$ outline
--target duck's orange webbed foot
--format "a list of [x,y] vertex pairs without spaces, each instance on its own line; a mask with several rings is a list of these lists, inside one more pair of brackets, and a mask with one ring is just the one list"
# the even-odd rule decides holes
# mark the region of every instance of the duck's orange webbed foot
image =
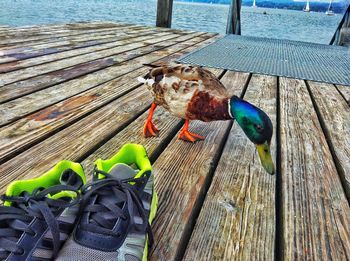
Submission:
[[182,140],[191,142],[193,143],[199,140],[202,140],[206,138],[204,137],[194,133],[189,132],[188,128],[189,126],[189,120],[185,120],[185,123],[183,128],[179,134],[178,138]]
[[154,103],[152,103],[149,114],[146,121],[144,125],[143,131],[143,135],[146,137],[158,136],[159,132],[159,131],[155,126],[152,121],[153,114],[155,109],[158,106]]
[[160,131],[156,128],[151,120],[147,120],[144,125],[143,133],[145,137],[147,137],[158,136],[159,132]]

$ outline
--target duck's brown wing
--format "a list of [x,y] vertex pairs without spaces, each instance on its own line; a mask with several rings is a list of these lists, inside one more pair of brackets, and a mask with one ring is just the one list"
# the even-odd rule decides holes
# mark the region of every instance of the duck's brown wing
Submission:
[[209,71],[205,69],[199,67],[195,67],[198,72],[197,72],[203,82],[203,84],[208,91],[214,95],[218,94],[216,95],[228,96],[227,90],[225,87],[215,75]]
[[151,69],[149,76],[153,78],[156,82],[164,77],[169,77],[174,76],[178,77],[181,81],[186,82],[184,81],[197,82],[203,86],[203,90],[208,92],[214,96],[227,97],[227,91],[223,84],[219,80],[215,75],[208,70],[203,68],[189,65],[166,65],[168,66],[163,66]]

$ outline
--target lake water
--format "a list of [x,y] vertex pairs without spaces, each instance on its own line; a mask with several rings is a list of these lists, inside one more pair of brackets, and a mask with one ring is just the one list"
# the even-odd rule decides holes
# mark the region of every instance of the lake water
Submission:
[[[157,1],[151,0],[40,0],[0,0],[0,24],[6,25],[17,26],[73,22],[76,21],[85,21],[106,20],[148,25],[155,25]],[[245,35],[296,40],[328,44],[333,35],[342,16],[338,14],[334,16],[328,16],[323,13],[295,11],[291,10],[259,8],[242,7],[242,34]],[[207,4],[176,2],[174,4],[172,28],[212,32],[225,33],[228,10],[228,5]]]

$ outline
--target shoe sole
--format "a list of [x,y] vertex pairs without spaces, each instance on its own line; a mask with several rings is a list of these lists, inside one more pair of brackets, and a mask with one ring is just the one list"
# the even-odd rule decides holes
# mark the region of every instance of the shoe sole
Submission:
[[[156,215],[157,210],[158,206],[158,197],[156,192],[154,191],[153,193],[151,205],[151,210],[149,220],[150,225],[151,225]],[[142,261],[147,261],[148,255],[148,236],[147,236],[145,244],[144,252],[143,256]]]

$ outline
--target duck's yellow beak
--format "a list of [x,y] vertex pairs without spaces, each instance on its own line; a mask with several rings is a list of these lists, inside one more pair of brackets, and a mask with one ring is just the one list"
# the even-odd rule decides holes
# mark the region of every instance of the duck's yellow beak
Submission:
[[270,145],[266,142],[263,144],[258,144],[256,145],[257,149],[260,159],[262,165],[267,172],[272,175],[276,172],[275,171],[274,163],[273,163],[270,149]]

